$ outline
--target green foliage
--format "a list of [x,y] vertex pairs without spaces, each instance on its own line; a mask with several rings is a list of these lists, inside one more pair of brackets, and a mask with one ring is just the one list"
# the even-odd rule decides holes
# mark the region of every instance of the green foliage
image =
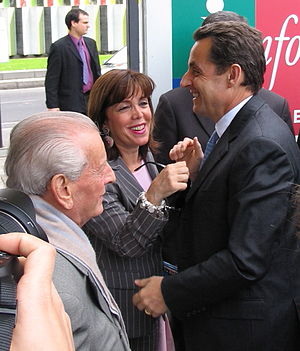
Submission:
[[[0,71],[7,71],[22,70],[41,69],[45,69],[47,66],[47,57],[37,57],[35,58],[25,58],[9,59],[9,61],[8,62],[0,63]],[[101,64],[113,55],[99,55],[100,63]]]

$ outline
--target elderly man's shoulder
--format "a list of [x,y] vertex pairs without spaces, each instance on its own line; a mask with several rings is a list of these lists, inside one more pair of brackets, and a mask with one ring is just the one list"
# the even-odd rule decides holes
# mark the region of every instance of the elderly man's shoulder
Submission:
[[85,269],[80,263],[75,261],[72,257],[66,254],[62,253],[58,251],[56,256],[55,269],[54,267],[53,280],[55,285],[59,293],[67,293],[71,295],[75,298],[80,299],[83,292],[84,291],[85,281],[88,275]]

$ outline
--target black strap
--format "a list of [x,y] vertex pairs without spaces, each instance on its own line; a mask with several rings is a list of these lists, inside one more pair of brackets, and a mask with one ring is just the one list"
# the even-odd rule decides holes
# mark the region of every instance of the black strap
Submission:
[[10,349],[11,342],[13,330],[15,326],[16,318],[16,288],[17,284],[15,280],[12,275],[1,277],[0,282],[0,341],[1,339],[0,347],[0,351],[9,351]]

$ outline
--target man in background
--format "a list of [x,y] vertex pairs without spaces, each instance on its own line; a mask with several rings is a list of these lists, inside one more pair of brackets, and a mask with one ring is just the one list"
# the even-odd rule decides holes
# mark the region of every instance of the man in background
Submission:
[[54,110],[73,111],[86,114],[86,110],[89,93],[95,80],[100,76],[101,72],[99,61],[98,51],[94,40],[83,36],[87,33],[89,26],[89,18],[88,13],[80,9],[73,9],[66,14],[65,21],[69,31],[68,35],[58,40],[51,45],[48,60],[47,71],[45,81],[46,99],[46,103],[48,110]]
[[93,351],[104,350],[129,351],[129,346],[124,324],[120,311],[106,285],[97,264],[94,251],[87,237],[81,228],[90,218],[100,214],[103,210],[102,202],[106,184],[115,181],[114,173],[107,162],[103,143],[96,125],[86,116],[73,112],[46,112],[34,115],[22,121],[13,128],[10,138],[10,144],[5,164],[7,179],[7,187],[21,191],[30,196],[36,212],[36,220],[46,234],[50,244],[54,245],[57,251],[56,263],[53,278],[54,284],[63,302],[65,310],[70,317],[76,350],[86,350]]

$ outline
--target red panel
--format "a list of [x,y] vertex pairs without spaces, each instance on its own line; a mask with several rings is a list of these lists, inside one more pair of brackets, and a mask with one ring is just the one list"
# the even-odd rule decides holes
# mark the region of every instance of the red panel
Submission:
[[295,130],[297,134],[300,126],[300,85],[299,81],[300,75],[300,2],[293,0],[256,0],[256,27],[263,32],[264,40],[264,45],[266,50],[267,68],[264,87],[273,91],[283,96],[288,99],[289,104],[294,124]]

